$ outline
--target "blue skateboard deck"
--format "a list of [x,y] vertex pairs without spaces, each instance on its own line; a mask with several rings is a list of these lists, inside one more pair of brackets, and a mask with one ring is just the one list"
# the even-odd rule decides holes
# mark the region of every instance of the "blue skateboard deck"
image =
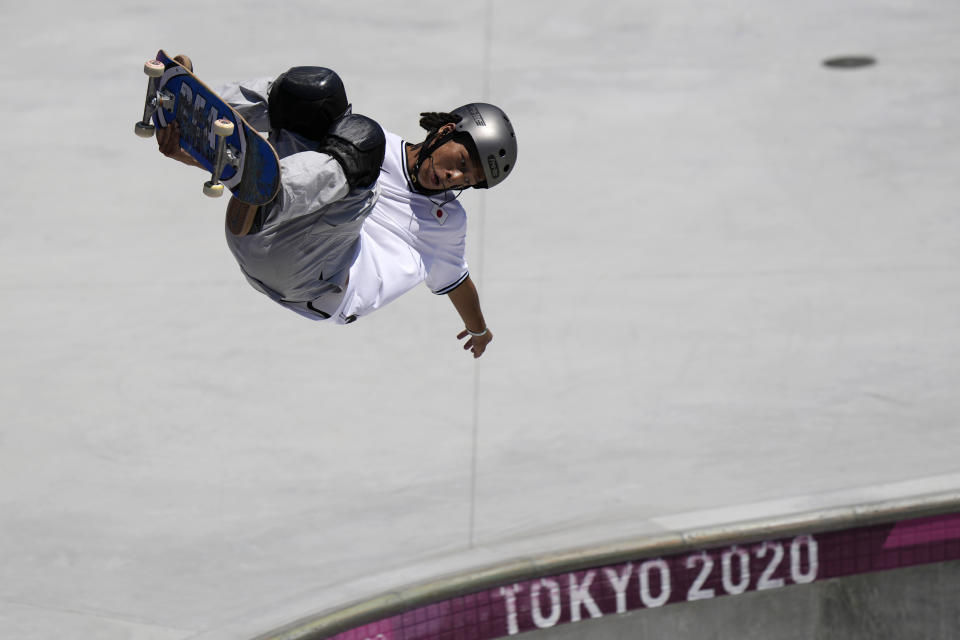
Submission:
[[[225,159],[223,168],[217,179],[241,201],[253,205],[261,205],[270,202],[278,193],[280,181],[279,158],[270,143],[214,92],[187,69],[160,50],[155,59],[164,66],[163,74],[155,80],[156,97],[152,119],[156,126],[165,127],[175,121],[180,125],[180,145],[207,170],[213,172],[216,163],[218,140],[213,131],[215,120],[228,120],[234,124],[234,132],[225,138]],[[151,97],[148,89],[147,102],[150,110]]]

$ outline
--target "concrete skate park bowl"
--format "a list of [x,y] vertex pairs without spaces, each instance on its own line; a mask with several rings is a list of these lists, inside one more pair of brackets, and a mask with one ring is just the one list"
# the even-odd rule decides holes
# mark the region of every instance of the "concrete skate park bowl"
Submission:
[[295,622],[255,640],[482,640],[507,637],[607,640],[622,638],[819,638],[953,638],[960,624],[960,492],[950,492],[696,530],[679,531],[633,541],[520,560],[428,582]]

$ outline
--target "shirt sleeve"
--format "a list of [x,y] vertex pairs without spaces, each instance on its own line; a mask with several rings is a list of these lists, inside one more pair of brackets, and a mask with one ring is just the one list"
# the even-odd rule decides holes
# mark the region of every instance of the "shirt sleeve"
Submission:
[[231,83],[221,88],[218,95],[233,108],[257,131],[266,132],[270,130],[268,107],[268,97],[274,78],[258,78],[241,82]]
[[439,290],[433,290],[433,294],[442,295],[447,294],[451,292],[461,285],[469,276],[469,271],[464,271],[460,277],[455,281],[451,284]]

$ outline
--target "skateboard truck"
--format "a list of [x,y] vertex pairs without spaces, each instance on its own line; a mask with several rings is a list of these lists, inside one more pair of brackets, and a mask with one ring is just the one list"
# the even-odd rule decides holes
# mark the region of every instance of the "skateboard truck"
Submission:
[[235,153],[226,147],[226,138],[233,134],[235,127],[231,121],[220,118],[213,123],[213,132],[217,139],[216,152],[211,180],[205,183],[203,189],[204,194],[211,197],[220,197],[223,193],[224,187],[219,178],[227,163],[236,164]]
[[150,122],[151,117],[162,105],[165,98],[157,89],[159,79],[163,74],[165,70],[164,64],[156,60],[148,60],[144,66],[144,73],[148,76],[148,80],[143,119],[135,124],[135,132],[138,136],[146,138],[152,137],[155,131],[155,127]]

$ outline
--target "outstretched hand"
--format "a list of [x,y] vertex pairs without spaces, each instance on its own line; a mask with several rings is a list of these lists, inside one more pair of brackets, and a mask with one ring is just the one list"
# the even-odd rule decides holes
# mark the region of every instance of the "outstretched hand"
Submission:
[[488,344],[492,341],[493,337],[492,333],[488,328],[484,335],[480,336],[471,335],[466,329],[457,335],[459,340],[469,338],[464,344],[464,350],[471,351],[475,359],[480,357],[484,352]]

